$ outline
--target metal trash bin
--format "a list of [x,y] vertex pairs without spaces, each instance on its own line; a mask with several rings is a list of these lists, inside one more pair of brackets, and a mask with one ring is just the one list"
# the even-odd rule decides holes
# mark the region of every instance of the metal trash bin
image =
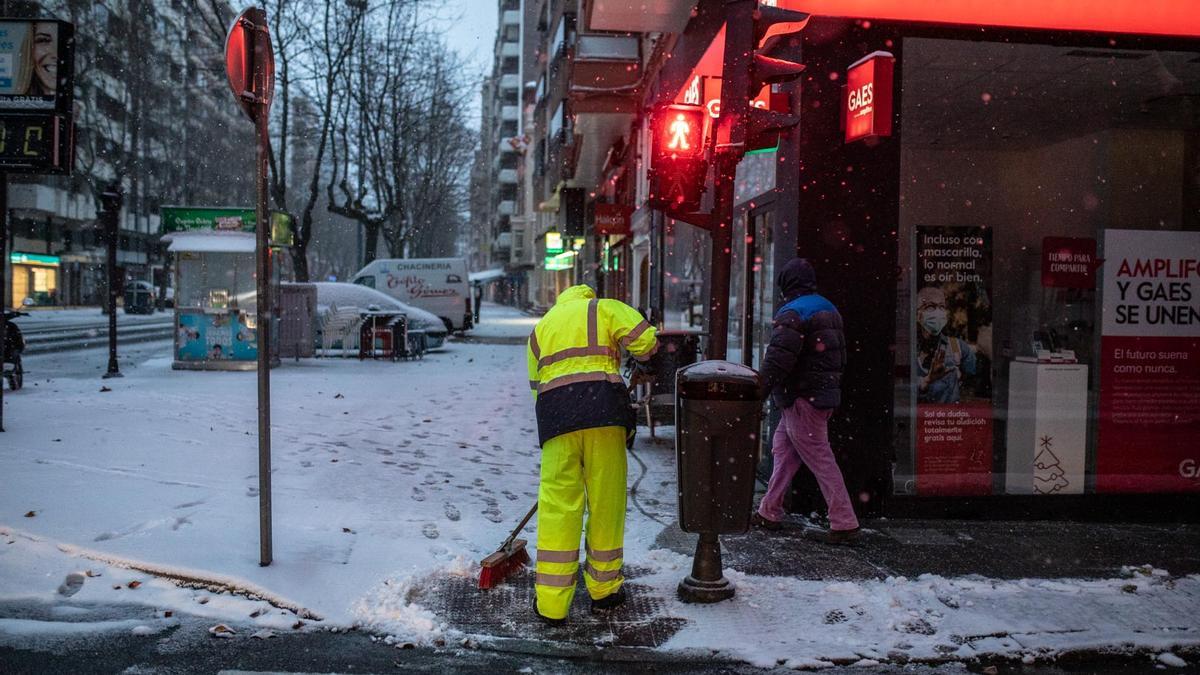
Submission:
[[680,598],[688,602],[714,602],[732,597],[735,589],[722,575],[718,535],[746,532],[752,508],[762,410],[758,372],[734,362],[708,360],[678,370],[676,382],[676,444],[680,526],[685,532],[700,533],[692,574],[679,585]]

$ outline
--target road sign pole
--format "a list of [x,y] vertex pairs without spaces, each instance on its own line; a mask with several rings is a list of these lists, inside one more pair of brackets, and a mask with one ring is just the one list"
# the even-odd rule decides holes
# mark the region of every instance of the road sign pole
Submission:
[[260,565],[267,566],[272,562],[271,442],[270,413],[270,335],[273,312],[270,303],[270,268],[268,234],[270,220],[267,204],[266,178],[268,157],[267,105],[261,105],[257,122],[257,153],[256,172],[257,196],[256,219],[256,262],[257,290],[256,295],[258,410],[260,516]]
[[266,14],[264,9],[253,7],[243,11],[233,23],[227,36],[225,48],[226,71],[234,98],[255,125],[256,141],[255,181],[256,185],[256,313],[258,432],[260,545],[260,567],[272,564],[270,378],[272,317],[270,241],[269,236],[271,221],[268,205],[267,179],[269,139],[269,112],[274,83],[274,63]]
[[261,30],[256,26],[253,31],[254,90],[258,100],[254,103],[257,153],[256,162],[256,274],[258,418],[259,455],[260,547],[260,566],[269,566],[272,561],[271,435],[270,420],[270,350],[273,309],[271,305],[269,243],[270,216],[267,199],[268,143],[269,102],[265,93],[269,89],[266,65],[270,46],[265,27]]

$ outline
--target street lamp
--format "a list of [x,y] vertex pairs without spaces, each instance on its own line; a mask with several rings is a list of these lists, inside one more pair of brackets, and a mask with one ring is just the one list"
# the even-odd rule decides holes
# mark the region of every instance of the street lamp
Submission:
[[104,228],[107,247],[106,258],[108,276],[107,289],[107,304],[109,336],[109,358],[107,372],[103,375],[104,379],[122,377],[118,367],[117,352],[116,301],[118,292],[117,259],[117,250],[119,215],[122,207],[124,194],[120,182],[114,182],[107,185],[100,195],[101,207],[100,219]]

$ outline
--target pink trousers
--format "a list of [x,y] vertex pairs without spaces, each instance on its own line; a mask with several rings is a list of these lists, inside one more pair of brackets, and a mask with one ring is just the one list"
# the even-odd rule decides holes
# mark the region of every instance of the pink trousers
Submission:
[[782,417],[773,437],[772,450],[774,461],[773,471],[766,494],[760,502],[758,513],[764,518],[778,522],[784,517],[783,500],[801,464],[807,465],[814,475],[827,505],[831,530],[850,530],[859,527],[844,481],[828,440],[827,423],[833,411],[829,409],[816,409],[805,399],[798,399],[791,407],[783,410]]

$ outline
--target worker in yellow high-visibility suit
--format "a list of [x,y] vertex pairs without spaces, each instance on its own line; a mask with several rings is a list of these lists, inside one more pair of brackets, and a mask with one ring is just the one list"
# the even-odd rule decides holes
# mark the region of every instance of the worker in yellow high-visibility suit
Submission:
[[578,284],[563,291],[550,311],[538,323],[528,339],[527,352],[530,386],[534,391],[540,443],[542,447],[537,528],[536,583],[536,611],[545,622],[555,624],[565,621],[577,584],[580,542],[586,499],[587,515],[584,578],[595,611],[607,611],[625,602],[621,575],[626,497],[626,438],[632,435],[635,421],[626,387],[619,371],[621,347],[646,364],[657,348],[656,332],[634,308],[614,299],[598,299],[590,287]]

